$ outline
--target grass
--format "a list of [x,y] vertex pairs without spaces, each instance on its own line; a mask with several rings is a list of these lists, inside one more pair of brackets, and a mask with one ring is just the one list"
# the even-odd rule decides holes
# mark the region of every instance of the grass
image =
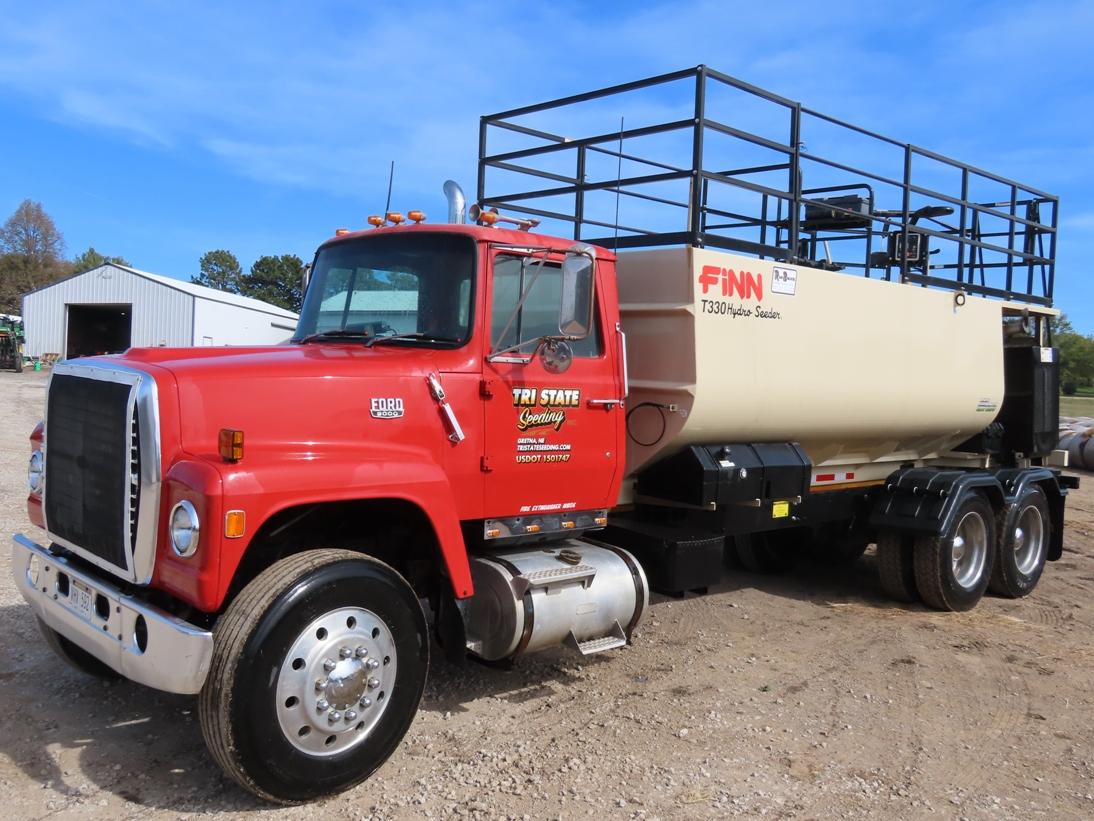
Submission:
[[1072,417],[1087,416],[1094,417],[1094,390],[1084,387],[1077,396],[1060,396],[1060,415]]

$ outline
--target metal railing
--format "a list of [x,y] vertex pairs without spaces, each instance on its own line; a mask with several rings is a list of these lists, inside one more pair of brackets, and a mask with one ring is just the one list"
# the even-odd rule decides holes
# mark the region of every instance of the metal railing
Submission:
[[[712,247],[774,259],[1043,305],[1052,305],[1059,198],[1022,183],[847,123],[701,65],[697,67],[484,116],[480,122],[477,200],[484,209],[495,207],[561,223],[574,239],[619,249],[675,245]],[[569,128],[609,115],[619,119],[619,129],[594,128],[587,136],[561,135],[555,123],[564,121]],[[728,123],[747,114],[786,135],[777,139]],[[651,110],[681,115],[625,127],[626,117]],[[858,143],[866,168],[836,159]],[[815,135],[828,138],[831,150],[809,150]],[[491,145],[503,139],[525,144],[492,153]],[[599,209],[591,201],[600,194],[614,198],[614,209],[601,198]],[[637,216],[621,222],[620,203]],[[733,94],[734,104],[716,98]]]

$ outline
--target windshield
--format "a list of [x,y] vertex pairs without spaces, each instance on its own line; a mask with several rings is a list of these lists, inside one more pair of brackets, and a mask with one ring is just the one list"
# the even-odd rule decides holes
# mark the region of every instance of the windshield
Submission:
[[405,234],[388,234],[337,243],[321,249],[316,259],[294,340],[298,342],[324,335],[379,340],[386,337],[405,337],[392,342],[450,347],[466,342],[470,332],[472,287],[475,264],[475,243],[470,237],[441,233],[409,232]]

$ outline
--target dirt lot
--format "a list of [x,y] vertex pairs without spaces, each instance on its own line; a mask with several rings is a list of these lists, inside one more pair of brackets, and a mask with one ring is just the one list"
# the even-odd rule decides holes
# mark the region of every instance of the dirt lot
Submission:
[[[1052,565],[1032,598],[1016,601],[988,598],[969,614],[941,614],[892,604],[881,597],[870,553],[848,571],[807,565],[778,579],[741,574],[707,596],[676,600],[657,597],[633,647],[584,662],[564,650],[529,658],[509,672],[453,667],[436,658],[422,708],[402,749],[365,786],[313,808],[274,809],[253,800],[224,778],[205,752],[191,699],[162,694],[130,684],[103,685],[66,668],[48,652],[10,578],[8,552],[0,564],[0,779],[6,817],[174,818],[222,813],[229,817],[528,817],[710,818],[740,815],[831,817],[1091,818],[1094,812],[1094,475],[1087,474],[1085,487],[1070,497],[1064,559]],[[45,374],[0,374],[0,533],[29,529],[23,509],[27,433],[41,414]]]

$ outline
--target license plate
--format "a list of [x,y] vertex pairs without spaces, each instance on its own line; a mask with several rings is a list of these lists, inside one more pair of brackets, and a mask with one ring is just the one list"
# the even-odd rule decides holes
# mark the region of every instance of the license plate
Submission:
[[73,579],[70,584],[69,600],[78,614],[89,621],[92,615],[94,598],[93,594],[88,587],[80,582]]

